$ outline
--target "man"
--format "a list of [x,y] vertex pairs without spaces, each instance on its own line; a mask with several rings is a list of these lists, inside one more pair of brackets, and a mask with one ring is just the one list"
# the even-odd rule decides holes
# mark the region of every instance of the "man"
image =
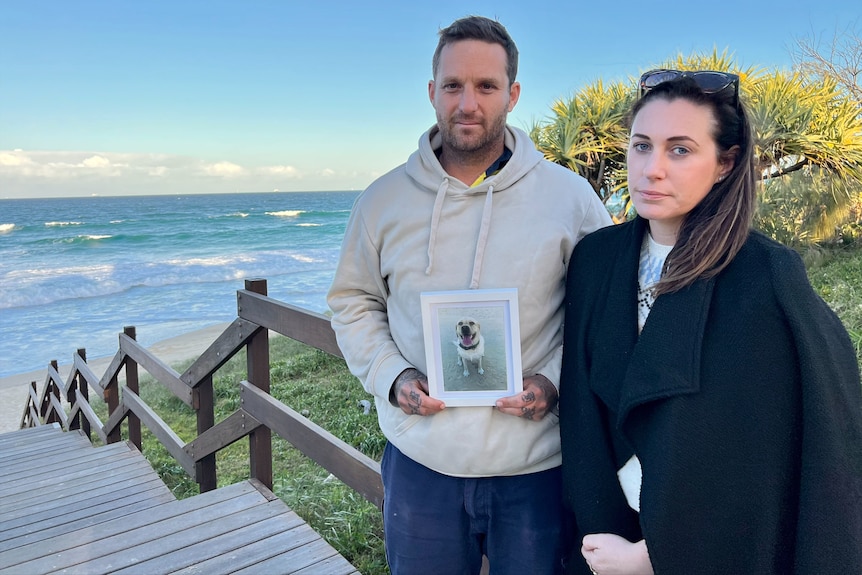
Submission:
[[[587,182],[569,170],[544,160],[525,132],[506,125],[507,115],[518,102],[517,48],[502,24],[482,17],[466,17],[441,30],[428,89],[437,119],[406,163],[378,179],[357,199],[345,233],[340,261],[328,297],[338,342],[349,366],[375,400],[380,426],[388,440],[381,464],[384,493],[384,526],[387,558],[393,575],[478,573],[484,553],[494,573],[535,574],[559,572],[562,554],[560,446],[556,406],[560,367],[565,270],[574,245],[584,235],[611,223],[610,217]],[[518,289],[524,392],[497,401],[496,407],[449,407],[428,395],[420,300],[423,291],[510,288]]]

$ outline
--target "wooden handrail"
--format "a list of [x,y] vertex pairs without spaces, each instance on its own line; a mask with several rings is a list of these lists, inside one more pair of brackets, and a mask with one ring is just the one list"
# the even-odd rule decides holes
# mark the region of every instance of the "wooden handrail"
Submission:
[[380,508],[382,508],[383,494],[379,464],[268,394],[262,392],[244,380],[240,385],[242,402],[248,412],[257,420],[291,442],[298,449]]
[[107,443],[107,436],[104,432],[102,423],[88,401],[75,397],[75,401],[73,403],[73,411],[79,411],[89,422],[92,430],[94,429],[102,442]]
[[206,378],[213,374],[226,363],[235,354],[237,349],[246,344],[249,340],[264,328],[253,323],[237,317],[201,355],[198,359],[193,362],[179,378],[191,388],[196,388]]
[[191,389],[185,382],[180,379],[180,375],[170,367],[153,355],[136,341],[125,334],[120,334],[120,349],[126,356],[134,361],[162,384],[169,388],[174,395],[188,406],[192,407],[192,394]]
[[191,476],[195,475],[194,461],[184,452],[184,443],[178,435],[134,392],[126,388],[123,393],[123,403],[131,412],[135,413],[159,441],[186,471]]
[[85,359],[83,359],[79,353],[75,353],[73,360],[73,373],[76,373],[85,380],[87,384],[96,388],[100,394],[104,394],[104,389],[102,388],[100,379],[96,375],[90,368]]
[[[63,381],[55,362],[49,367],[42,395],[38,394],[35,381],[31,385],[21,423],[22,427],[58,422],[65,428],[79,424],[89,437],[91,426],[103,442],[110,443],[121,440],[120,427],[127,421],[130,438],[141,449],[139,434],[134,427],[144,424],[191,477],[195,477],[202,491],[216,488],[215,454],[243,437],[249,437],[250,476],[272,489],[272,461],[271,432],[276,433],[378,507],[382,507],[383,494],[379,464],[269,395],[269,330],[342,358],[328,317],[284,303],[266,296],[266,280],[248,280],[244,289],[237,291],[237,317],[181,375],[136,341],[134,328],[128,327],[119,336],[119,348],[100,379],[86,363],[85,349],[76,351],[68,381]],[[137,368],[141,368],[197,413],[197,437],[185,444],[137,393]],[[247,381],[238,382],[243,406],[217,423],[213,416],[212,376],[217,370],[244,348],[247,353]],[[98,389],[110,409],[108,419],[103,425],[90,405],[86,391],[88,385]],[[65,413],[61,398],[66,398],[70,405],[69,416]],[[121,386],[118,378],[125,368],[126,384]]]
[[329,318],[321,314],[302,309],[247,290],[241,290],[237,292],[238,312],[239,317],[250,321],[287,337],[301,342],[338,357],[343,357],[336,341],[334,332],[331,327]]

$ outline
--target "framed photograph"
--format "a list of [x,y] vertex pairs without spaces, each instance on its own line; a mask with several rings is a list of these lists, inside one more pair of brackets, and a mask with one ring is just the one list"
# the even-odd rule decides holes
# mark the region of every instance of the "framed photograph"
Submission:
[[465,290],[420,293],[429,388],[429,395],[445,402],[447,406],[493,406],[498,398],[517,394],[523,390],[517,289]]

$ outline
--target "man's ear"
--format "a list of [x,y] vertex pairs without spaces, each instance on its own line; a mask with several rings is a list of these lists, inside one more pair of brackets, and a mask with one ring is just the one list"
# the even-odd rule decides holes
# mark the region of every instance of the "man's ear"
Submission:
[[510,91],[509,95],[510,99],[508,107],[508,112],[511,112],[514,108],[518,101],[520,94],[521,87],[519,82],[513,82],[509,89]]

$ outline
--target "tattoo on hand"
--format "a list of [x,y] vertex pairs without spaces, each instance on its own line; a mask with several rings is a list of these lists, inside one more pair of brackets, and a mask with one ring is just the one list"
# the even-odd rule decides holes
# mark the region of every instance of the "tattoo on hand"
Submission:
[[526,403],[530,403],[536,400],[535,392],[531,391],[528,391],[522,396],[522,400]]
[[529,420],[532,420],[535,414],[535,408],[531,407],[526,407],[526,406],[521,408],[522,410],[522,417]]
[[411,404],[415,406],[414,409],[417,409],[421,407],[422,399],[420,395],[414,390],[411,390],[409,394],[409,400]]

